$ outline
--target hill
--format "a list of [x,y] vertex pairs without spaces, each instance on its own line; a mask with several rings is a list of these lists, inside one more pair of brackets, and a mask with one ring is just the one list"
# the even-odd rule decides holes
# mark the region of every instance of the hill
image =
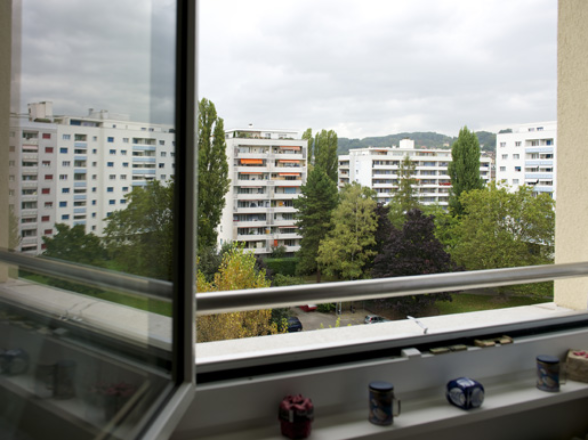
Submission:
[[[405,132],[396,134],[379,137],[369,137],[361,139],[338,138],[338,154],[347,154],[351,148],[380,147],[389,147],[398,145],[400,140],[407,138],[414,140],[417,147],[424,146],[431,148],[449,148],[455,142],[457,138],[434,132]],[[484,131],[476,132],[483,151],[494,151],[496,144],[496,134]]]

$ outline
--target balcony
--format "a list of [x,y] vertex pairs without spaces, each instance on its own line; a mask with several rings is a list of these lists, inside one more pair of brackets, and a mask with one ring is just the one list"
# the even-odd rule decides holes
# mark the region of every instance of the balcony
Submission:
[[550,172],[549,173],[535,172],[525,172],[525,178],[526,180],[537,179],[553,179],[554,173]]

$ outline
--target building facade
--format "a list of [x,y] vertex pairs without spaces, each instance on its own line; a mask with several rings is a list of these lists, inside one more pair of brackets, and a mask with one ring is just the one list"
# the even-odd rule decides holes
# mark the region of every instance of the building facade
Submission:
[[52,236],[55,232],[55,223],[64,223],[71,227],[80,224],[85,225],[86,231],[102,235],[106,218],[116,210],[125,209],[127,201],[125,196],[136,186],[144,186],[148,181],[156,179],[166,181],[173,176],[175,140],[174,131],[171,126],[131,122],[128,116],[90,109],[88,116],[54,116],[50,102],[29,104],[29,115],[14,116],[10,135],[9,156],[9,203],[18,223],[18,242],[16,250],[36,254],[43,252],[43,236]]
[[[340,189],[346,184],[355,181],[376,191],[378,202],[385,204],[391,201],[399,185],[399,166],[406,156],[414,163],[416,172],[414,176],[417,182],[414,189],[420,203],[426,205],[431,204],[448,205],[449,193],[451,186],[451,180],[448,174],[448,166],[452,159],[450,150],[444,149],[414,148],[414,141],[406,139],[401,141],[398,147],[377,148],[373,147],[354,149],[350,150],[349,155],[339,155],[339,168],[338,172]],[[482,154],[480,158],[480,175],[487,183],[491,178],[491,158]]]
[[546,193],[555,199],[556,193],[556,154],[557,122],[550,122],[525,124],[514,127],[510,133],[497,133],[496,162],[496,179],[499,184],[514,190],[523,185],[532,186],[534,193]]
[[244,243],[245,248],[260,254],[271,253],[273,248],[284,245],[287,252],[296,252],[300,247],[300,238],[296,226],[296,210],[293,205],[293,200],[300,196],[300,187],[306,182],[307,172],[307,141],[300,139],[298,132],[290,130],[255,130],[249,129],[226,131],[227,158],[229,163],[230,189],[226,197],[226,203],[219,228],[219,243],[238,241]]

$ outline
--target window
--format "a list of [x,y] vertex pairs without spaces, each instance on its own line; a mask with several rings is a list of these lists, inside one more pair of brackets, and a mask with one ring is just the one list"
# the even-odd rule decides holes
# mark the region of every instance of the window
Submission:
[[42,135],[42,139],[51,139],[51,134],[49,133],[43,133]]
[[164,164],[163,163],[161,163],[159,164],[158,165],[160,169],[163,168],[164,168]]
[[166,157],[167,155],[168,154],[164,151],[163,150],[160,154],[161,157]]
[[41,219],[42,222],[49,222],[50,220],[50,216],[46,215],[48,216],[42,216]]
[[62,166],[65,167],[69,167],[71,164],[71,162],[69,161],[62,161]]
[[127,162],[123,162],[122,165],[123,167],[127,168],[129,165],[129,163]]
[[45,180],[53,180],[53,175],[51,174],[46,174],[44,177]]
[[97,189],[96,187],[92,187],[91,191],[94,193],[98,190]]
[[503,154],[501,158],[504,160],[507,160],[508,158],[508,154]]
[[92,141],[96,142],[98,139],[98,137],[97,136],[93,136],[92,139]]
[[126,199],[120,199],[120,204],[126,204]]
[[107,192],[113,192],[114,190],[114,188],[112,187],[108,187],[107,190]]
[[108,143],[113,143],[114,141],[114,137],[108,137],[107,140]]
[[60,153],[63,154],[67,154],[68,152],[68,148],[62,147],[60,149]]
[[518,154],[513,154],[513,159],[517,160],[520,159],[520,155]]
[[512,182],[513,185],[518,185],[519,183],[519,179],[513,179]]
[[516,141],[515,143],[515,147],[520,147],[521,145],[521,141]]
[[129,143],[129,138],[123,138],[123,143]]
[[109,205],[114,205],[115,204],[115,200],[111,199],[110,201],[109,199]]
[[164,146],[165,145],[165,141],[163,140],[159,140],[159,144],[160,146]]
[[122,150],[120,151],[121,155],[127,155],[127,150]]
[[97,149],[92,149],[92,154],[97,154]]
[[128,192],[129,188],[128,190],[128,187],[123,187],[122,190],[122,192]]
[[51,163],[50,161],[42,161],[42,167],[50,167]]
[[63,140],[69,140],[71,139],[71,135],[69,134],[63,134],[62,137]]
[[160,180],[166,180],[167,176],[168,175],[163,174],[165,175],[162,175],[160,176]]
[[506,142],[500,142],[500,146],[501,148],[506,147]]
[[110,155],[114,155],[116,154],[116,150],[112,149],[110,149],[109,152]]
[[60,202],[59,203],[59,207],[67,207],[67,201],[62,201]]
[[61,216],[61,220],[69,220],[70,216],[69,214],[64,214]]
[[70,193],[70,188],[62,188],[62,193]]
[[42,193],[43,195],[47,195],[50,194],[50,188],[42,188]]
[[66,180],[68,179],[68,175],[66,174],[60,174],[59,176],[59,180]]
[[15,165],[15,160],[10,160],[9,163],[9,167],[14,167]]
[[521,166],[515,166],[515,172],[521,172]]
[[52,147],[45,147],[45,153],[50,154],[54,152],[54,148]]
[[500,170],[501,172],[505,172],[506,170],[506,166],[500,166]]
[[50,202],[44,202],[44,208],[52,208],[53,206],[53,202],[49,201]]
[[52,229],[45,229],[44,231],[44,235],[52,235],[53,231]]
[[127,176],[126,174],[121,174],[120,177],[121,180],[126,180]]
[[109,180],[114,180],[116,179],[116,175],[114,174],[110,174],[109,176]]
[[91,204],[94,205],[96,205],[96,200],[92,200]]

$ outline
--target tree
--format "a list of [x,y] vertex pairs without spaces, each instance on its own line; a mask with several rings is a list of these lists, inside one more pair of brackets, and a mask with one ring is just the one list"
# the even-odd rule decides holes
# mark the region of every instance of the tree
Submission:
[[13,205],[9,205],[8,222],[8,250],[16,250],[20,243],[19,228],[19,219],[15,212]]
[[[372,273],[373,278],[383,278],[451,272],[457,269],[448,253],[444,251],[443,246],[435,236],[435,228],[433,216],[426,216],[418,209],[412,209],[406,215],[406,221],[401,229],[393,229],[382,252],[375,258]],[[414,295],[386,300],[394,309],[403,315],[418,314],[435,302],[441,300],[451,300],[451,296],[446,292],[426,295]]]
[[306,184],[301,186],[301,194],[298,198],[293,200],[294,207],[298,210],[297,219],[297,225],[301,236],[300,249],[296,254],[299,260],[297,270],[299,274],[317,273],[317,282],[321,281],[321,272],[317,262],[318,251],[320,242],[326,235],[330,229],[331,213],[338,203],[338,196],[336,183],[331,180],[321,167],[315,167],[309,174]]
[[309,128],[302,134],[302,139],[307,141],[307,151],[308,163],[311,167],[314,163],[314,153],[313,146],[314,142],[313,141],[312,130],[313,129]]
[[375,192],[367,187],[363,187],[354,181],[352,184],[345,185],[341,192],[339,205],[334,209],[331,220],[332,228],[327,237],[320,243],[317,261],[326,274],[344,279],[360,279],[366,276],[366,266],[376,253],[372,248],[376,243],[374,236],[377,226]]
[[484,184],[483,180],[480,176],[480,148],[477,136],[474,132],[470,132],[465,126],[460,131],[457,141],[453,144],[451,149],[452,159],[448,166],[448,173],[451,179],[452,186],[449,198],[449,206],[453,215],[460,216],[463,214],[463,208],[460,201],[461,194],[468,191],[484,188]]
[[60,223],[55,224],[56,233],[52,238],[45,236],[42,238],[46,248],[43,255],[50,258],[101,267],[104,267],[106,263],[106,255],[105,250],[101,243],[100,238],[91,233],[85,234],[85,225],[76,225],[70,228],[67,224]]
[[400,206],[404,215],[410,210],[418,206],[418,199],[414,194],[413,186],[417,185],[417,180],[413,177],[416,172],[416,166],[415,162],[411,161],[409,156],[407,154],[400,164],[398,174],[399,179],[398,190],[395,195],[395,197],[400,205]]
[[459,222],[459,218],[452,215],[450,211],[437,203],[433,204],[423,205],[420,208],[424,215],[433,216],[435,225],[435,235],[439,241],[443,244],[445,250],[450,253],[452,248],[457,244],[459,240],[455,230],[456,227]]
[[332,130],[327,131],[323,129],[320,133],[316,133],[313,147],[314,159],[314,166],[322,168],[332,181],[337,182],[338,180],[338,164],[337,147],[338,143],[337,134]]
[[[458,239],[451,252],[455,261],[469,270],[490,269],[553,263],[555,211],[553,199],[546,194],[534,195],[531,188],[522,185],[514,194],[505,188],[499,188],[493,184],[484,189],[474,190],[462,195],[460,199],[464,214],[454,231]],[[536,290],[537,285],[531,285],[522,289],[526,291]]]
[[217,230],[225,203],[225,196],[229,190],[230,180],[228,176],[228,166],[223,119],[218,117],[214,104],[203,97],[199,105],[198,124],[199,128],[198,153],[198,209],[197,240],[198,249],[216,245],[217,237]]
[[134,187],[131,193],[126,196],[128,202],[126,209],[113,212],[111,216],[107,218],[107,224],[104,230],[107,247],[121,270],[133,274],[168,280],[171,280],[171,270],[173,235],[173,197],[174,185],[173,181],[166,186],[157,180],[147,182],[146,187]]
[[[199,317],[197,323],[197,342],[203,342],[215,341],[273,334],[278,333],[277,324],[272,322],[272,310],[258,310],[256,311],[234,312],[222,314],[218,314]],[[242,247],[235,246],[223,255],[223,261],[219,270],[215,275],[212,282],[207,281],[202,273],[198,270],[197,277],[197,290],[199,293],[270,287],[270,282],[266,280],[264,271],[255,270],[256,260],[252,253],[245,253]]]

